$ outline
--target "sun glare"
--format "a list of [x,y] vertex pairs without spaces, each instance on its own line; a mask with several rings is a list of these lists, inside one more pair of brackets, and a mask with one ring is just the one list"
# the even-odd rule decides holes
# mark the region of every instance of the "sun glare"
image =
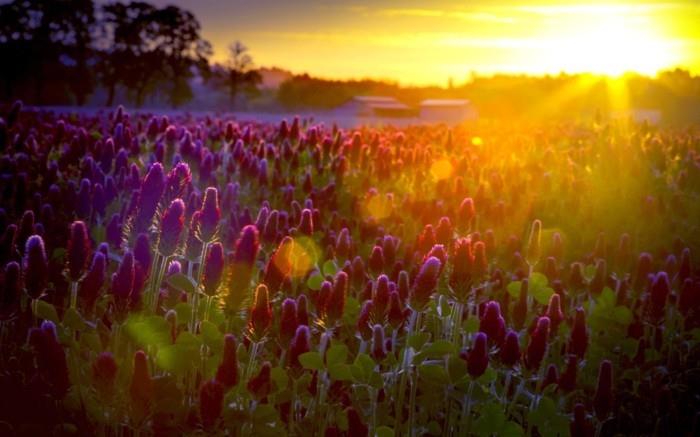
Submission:
[[572,29],[570,34],[551,38],[553,49],[549,54],[553,59],[547,61],[561,65],[568,71],[577,72],[595,72],[614,76],[632,71],[644,74],[654,74],[676,62],[673,46],[652,23],[629,20],[622,15],[613,14],[604,16],[597,15],[586,17],[578,28]]

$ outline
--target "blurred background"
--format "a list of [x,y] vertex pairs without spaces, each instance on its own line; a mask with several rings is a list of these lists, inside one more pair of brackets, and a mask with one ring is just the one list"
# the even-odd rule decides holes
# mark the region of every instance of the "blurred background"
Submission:
[[19,99],[30,105],[58,107],[73,106],[89,109],[124,104],[137,108],[264,113],[310,112],[382,119],[457,121],[476,118],[543,119],[608,116],[668,124],[684,124],[700,122],[700,3],[692,0],[595,2],[569,1],[436,1],[431,3],[382,1],[327,2],[264,0],[254,2],[201,0],[193,1],[110,2],[87,0],[17,0],[0,2],[0,101],[7,103]]

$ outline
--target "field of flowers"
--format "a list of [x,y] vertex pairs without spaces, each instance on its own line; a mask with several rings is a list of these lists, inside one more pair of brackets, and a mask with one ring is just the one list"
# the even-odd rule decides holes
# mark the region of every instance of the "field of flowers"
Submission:
[[132,114],[120,107],[108,113],[61,114],[24,108],[18,103],[0,108],[0,435],[97,435],[106,436],[202,434],[276,436],[491,436],[696,435],[700,430],[700,227],[700,135],[696,132],[592,121],[539,125],[487,121],[458,127],[424,126],[343,129],[296,119],[275,124],[237,121],[211,116]]

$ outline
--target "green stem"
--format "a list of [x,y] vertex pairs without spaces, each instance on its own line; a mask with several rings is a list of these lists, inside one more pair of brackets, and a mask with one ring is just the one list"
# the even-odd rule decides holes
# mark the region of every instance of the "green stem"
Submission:
[[75,309],[77,308],[78,288],[78,284],[80,284],[76,281],[72,281],[71,284],[70,308]]

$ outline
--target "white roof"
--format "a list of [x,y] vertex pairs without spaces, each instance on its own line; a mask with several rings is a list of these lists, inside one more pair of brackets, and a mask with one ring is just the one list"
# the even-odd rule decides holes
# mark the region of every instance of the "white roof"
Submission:
[[420,104],[420,106],[464,106],[470,104],[469,100],[463,99],[429,99],[423,100]]
[[353,100],[359,101],[367,103],[395,103],[398,101],[394,97],[382,96],[353,96]]

